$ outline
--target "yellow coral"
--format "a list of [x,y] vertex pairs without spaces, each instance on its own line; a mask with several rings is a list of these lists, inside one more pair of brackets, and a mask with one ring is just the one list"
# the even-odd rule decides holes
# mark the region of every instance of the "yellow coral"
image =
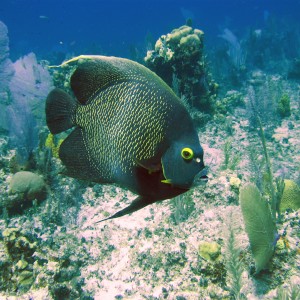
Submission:
[[194,29],[194,34],[197,34],[200,39],[201,39],[204,34],[204,32],[203,31],[198,29]]
[[237,177],[232,177],[234,176],[230,177],[230,187],[234,189],[239,189],[239,188],[241,184],[241,180]]
[[285,243],[283,239],[281,238],[277,241],[276,245],[276,249],[279,251],[281,251],[285,249]]
[[162,38],[164,38],[164,36],[162,36],[162,37],[158,39],[155,45],[155,51],[159,51],[160,49],[164,47],[164,42],[163,44]]
[[171,60],[174,54],[174,52],[170,49],[168,48],[165,56],[166,56],[167,61]]
[[198,251],[199,255],[205,259],[210,261],[214,261],[219,259],[221,254],[221,247],[218,243],[214,242],[203,242],[199,245],[199,249]]
[[56,146],[54,139],[54,135],[50,133],[49,133],[45,142],[45,147],[51,149],[53,157],[58,158],[59,158],[59,150],[61,143],[62,145],[63,139],[60,139]]
[[280,211],[283,212],[287,210],[287,209],[298,210],[300,207],[300,189],[298,185],[292,180],[286,180],[288,179],[284,180],[285,185],[280,204]]
[[17,228],[9,228],[5,229],[2,233],[2,235],[6,241],[14,241],[16,238],[16,233],[20,230]]
[[46,139],[45,143],[45,147],[52,149],[51,148],[53,147],[54,143],[54,135],[50,133],[49,133]]
[[193,32],[193,30],[191,27],[187,26],[181,26],[180,28],[176,29],[175,29],[170,33],[166,35],[166,42],[169,43],[173,44],[175,45],[179,43],[182,37],[186,36]]
[[23,259],[20,259],[17,263],[16,265],[17,269],[21,270],[25,269],[28,265],[28,262]]
[[180,44],[181,46],[194,47],[199,47],[201,43],[200,39],[199,39],[198,35],[194,34],[190,34],[190,35],[182,37],[180,40]]

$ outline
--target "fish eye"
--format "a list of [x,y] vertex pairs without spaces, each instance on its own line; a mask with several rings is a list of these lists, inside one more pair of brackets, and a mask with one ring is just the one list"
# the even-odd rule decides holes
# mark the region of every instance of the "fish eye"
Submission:
[[183,148],[181,152],[181,155],[184,160],[189,160],[193,159],[194,155],[193,150],[190,148]]

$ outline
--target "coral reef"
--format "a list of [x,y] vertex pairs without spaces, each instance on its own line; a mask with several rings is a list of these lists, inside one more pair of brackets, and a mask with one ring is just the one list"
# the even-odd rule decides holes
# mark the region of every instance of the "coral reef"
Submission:
[[[84,281],[80,276],[80,272],[79,268],[83,265],[86,258],[85,250],[81,247],[75,246],[77,242],[73,236],[64,232],[60,233],[60,229],[56,232],[57,236],[54,240],[44,233],[43,240],[30,233],[26,229],[21,230],[18,228],[12,227],[4,230],[0,239],[0,250],[5,250],[0,252],[0,263],[2,267],[0,273],[0,291],[6,291],[13,295],[20,295],[29,290],[31,287],[40,289],[46,286],[50,286],[46,298],[49,299],[90,299],[89,294],[83,291],[81,287]],[[63,238],[68,241],[65,246],[57,248],[56,243]],[[81,251],[80,257],[78,256],[76,250]]]
[[0,290],[23,293],[29,290],[35,279],[35,275],[33,269],[33,265],[34,261],[33,254],[36,250],[38,246],[37,240],[32,236],[26,235],[18,228],[7,228],[2,233],[2,243],[0,243],[0,247],[4,245],[5,252],[2,252],[0,259],[1,265],[2,267],[0,273]]
[[[198,186],[181,197],[153,205],[126,217],[101,223],[96,223],[115,210],[127,206],[135,197],[132,193],[119,187],[80,182],[63,175],[57,154],[62,136],[55,140],[41,125],[33,149],[36,164],[31,166],[31,172],[43,175],[48,191],[46,199],[24,207],[24,202],[32,203],[23,199],[16,206],[21,208],[18,215],[14,206],[12,213],[2,206],[0,220],[0,299],[34,299],[190,299],[297,299],[300,285],[299,226],[299,204],[293,206],[298,198],[300,149],[299,83],[288,79],[284,74],[266,73],[265,69],[251,70],[248,60],[256,58],[255,66],[260,65],[271,71],[274,67],[267,65],[265,45],[257,36],[257,42],[261,47],[246,57],[246,68],[236,73],[239,84],[234,86],[221,66],[214,75],[222,73],[221,87],[224,91],[224,96],[213,100],[214,115],[199,132],[205,155],[205,161],[209,167],[209,179],[205,186]],[[183,56],[189,49],[196,61],[198,48],[202,49],[203,34],[183,26],[168,37],[161,38],[157,48],[162,50],[156,53],[156,59],[168,62],[163,66],[177,66],[174,60],[180,51]],[[14,171],[11,167],[14,150],[6,134],[0,137],[0,201],[11,201],[15,196],[9,193]],[[281,213],[275,226],[268,204],[272,202],[271,183],[277,198],[279,196],[277,182],[285,178],[286,189],[282,196]],[[56,86],[68,88],[68,79],[72,71],[71,67],[58,70],[50,69]],[[181,90],[185,80],[196,79],[196,75],[180,81],[175,75],[176,70],[170,69],[169,80],[176,93],[188,93],[189,89]],[[286,105],[289,101],[280,101],[284,94],[289,96],[290,115],[281,116],[278,110],[279,103]],[[233,67],[227,44],[223,51],[229,67]],[[33,107],[26,102],[29,111],[36,124],[44,124],[32,112]],[[38,106],[43,103],[42,96],[33,96]],[[241,48],[248,46],[242,39],[237,41]],[[292,207],[284,208],[285,203],[293,203]],[[266,41],[267,33],[262,33],[262,38]],[[28,62],[29,74],[34,74]],[[247,182],[255,182],[259,190],[252,185]],[[271,53],[272,59],[276,60],[276,53]],[[32,56],[24,61],[35,61]],[[261,125],[257,119],[257,112],[261,120]],[[196,47],[187,48],[190,43]],[[259,50],[262,60],[259,64]],[[169,44],[174,37],[174,45]],[[20,96],[20,106],[24,104]],[[205,63],[202,70],[206,73]],[[15,100],[7,97],[8,102]],[[239,205],[239,196],[243,205]],[[245,75],[248,80],[241,80]]]
[[201,30],[195,29],[185,25],[177,29],[175,29],[170,33],[163,35],[157,40],[154,50],[149,50],[144,60],[147,66],[156,73],[168,83],[180,97],[184,96],[191,107],[197,108],[202,111],[212,111],[213,105],[217,90],[217,85],[212,79],[211,75],[208,70],[207,64],[203,50],[203,38],[204,34]]

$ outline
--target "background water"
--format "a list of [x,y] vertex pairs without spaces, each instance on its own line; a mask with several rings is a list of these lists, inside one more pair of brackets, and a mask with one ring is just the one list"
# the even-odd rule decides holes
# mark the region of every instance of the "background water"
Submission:
[[294,21],[299,18],[300,6],[300,0],[258,0],[254,1],[244,0],[217,0],[177,1],[165,0],[139,1],[135,0],[123,1],[114,0],[106,1],[88,0],[84,1],[74,0],[48,0],[44,1],[38,0],[25,1],[21,0],[2,0],[0,8],[0,18],[7,26],[9,30],[11,58],[15,59],[32,51],[41,59],[46,58],[51,60],[50,52],[67,53],[99,53],[118,56],[129,57],[134,47],[145,53],[149,40],[156,41],[159,36],[184,24],[187,18],[192,18],[194,27],[202,29],[205,33],[206,46],[211,46],[219,42],[218,36],[223,29],[227,27],[234,31],[237,36],[242,35],[246,27],[250,27],[259,29],[263,28],[267,19],[273,16],[287,20]]

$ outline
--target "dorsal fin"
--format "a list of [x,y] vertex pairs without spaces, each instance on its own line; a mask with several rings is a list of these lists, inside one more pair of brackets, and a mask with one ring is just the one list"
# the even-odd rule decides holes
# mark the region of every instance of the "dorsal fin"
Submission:
[[73,74],[71,78],[71,87],[76,97],[81,104],[84,104],[99,91],[104,89],[113,84],[119,81],[125,80],[125,78],[119,70],[106,60],[99,60],[88,60],[78,66],[76,70]]
[[81,59],[85,60],[83,62],[79,62],[76,70],[71,77],[71,87],[76,97],[81,104],[85,104],[95,95],[100,91],[110,86],[121,82],[135,80],[147,82],[158,83],[166,89],[171,90],[161,79],[154,75],[154,73],[142,65],[124,58],[99,56],[80,56],[67,61],[62,65],[78,61]]

